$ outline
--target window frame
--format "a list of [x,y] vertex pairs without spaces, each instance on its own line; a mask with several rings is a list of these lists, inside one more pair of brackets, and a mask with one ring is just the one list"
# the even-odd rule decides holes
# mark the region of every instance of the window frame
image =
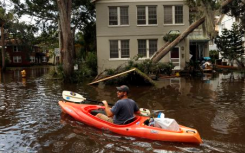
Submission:
[[30,56],[30,63],[35,63],[35,56]]
[[45,56],[42,57],[42,62],[47,62],[47,57]]
[[[136,12],[137,26],[157,26],[158,24],[158,19],[157,16],[158,18],[157,13],[157,5],[137,5]],[[145,24],[139,24],[138,21],[139,20],[138,17],[138,8],[142,7],[140,8],[144,7],[145,13]],[[154,24],[149,24],[150,21],[149,18],[150,20],[149,15],[150,15],[149,11],[149,7],[154,7],[155,9],[156,15],[155,13],[156,19],[156,23]]]
[[[156,51],[157,53],[158,47],[158,39],[138,39],[138,55],[140,55],[139,52],[139,40],[145,40],[146,42],[146,46],[145,44],[146,48],[146,56],[138,59],[141,59],[139,60],[150,59],[155,53]],[[151,51],[150,45],[150,41],[156,41],[156,50],[150,57],[150,49]]]
[[[163,5],[163,25],[184,25],[184,6],[182,5]],[[167,6],[171,6],[171,12],[172,18],[171,16],[172,23],[165,23],[165,7]],[[182,7],[182,23],[176,23],[176,7]]]
[[13,52],[21,52],[19,47],[17,46],[13,46]]
[[[109,16],[108,25],[110,27],[125,26],[129,26],[129,6],[108,6],[108,18]],[[117,17],[116,21],[117,19],[117,24],[114,25],[109,23],[111,22],[110,19],[110,8],[116,8],[117,12]],[[121,11],[122,8],[127,8],[127,24],[122,24],[122,20]]]
[[[129,60],[130,58],[130,40],[128,39],[111,39],[113,40],[109,40],[109,60]],[[118,50],[117,48],[118,54],[118,58],[111,58],[111,54],[110,56],[111,52],[111,41],[117,41],[117,46]],[[128,57],[122,58],[122,41],[127,41],[128,43]]]
[[[22,57],[20,56],[13,56],[13,63],[22,63]],[[16,62],[15,60],[16,57]]]

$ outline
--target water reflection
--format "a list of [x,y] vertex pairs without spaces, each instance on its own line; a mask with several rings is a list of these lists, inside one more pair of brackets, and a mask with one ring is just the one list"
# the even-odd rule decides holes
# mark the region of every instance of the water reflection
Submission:
[[209,82],[201,78],[175,78],[163,79],[158,82],[158,87],[146,86],[129,86],[131,90],[130,97],[136,101],[140,107],[148,108],[151,110],[162,110],[166,117],[173,118],[180,124],[197,129],[204,141],[203,145],[198,146],[190,144],[153,141],[139,138],[122,136],[97,129],[76,121],[72,118],[61,113],[61,110],[57,103],[62,98],[61,93],[64,90],[69,90],[77,92],[88,98],[96,100],[101,100],[105,99],[112,103],[117,102],[116,91],[116,85],[106,86],[102,84],[94,86],[87,86],[87,81],[80,84],[63,84],[61,81],[45,80],[43,75],[49,71],[49,68],[30,68],[25,70],[27,71],[27,78],[22,78],[20,74],[20,70],[9,71],[0,75],[0,152],[37,152],[41,153],[52,152],[149,152],[169,152],[167,153],[179,152],[243,152],[245,148],[245,130],[245,115],[244,113],[245,105],[244,101],[245,97],[244,75],[239,73],[229,74],[217,74],[209,78]]

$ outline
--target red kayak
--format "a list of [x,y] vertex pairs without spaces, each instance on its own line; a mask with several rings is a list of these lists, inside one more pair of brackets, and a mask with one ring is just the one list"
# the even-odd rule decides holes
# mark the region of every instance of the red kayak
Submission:
[[79,104],[62,101],[59,101],[59,104],[62,109],[62,111],[68,114],[77,120],[91,126],[101,129],[106,130],[122,135],[128,136],[139,137],[154,140],[166,141],[177,142],[184,142],[200,144],[202,141],[199,134],[197,130],[187,127],[180,125],[180,129],[178,132],[172,131],[146,125],[146,122],[149,121],[149,117],[141,116],[136,116],[134,120],[130,123],[123,125],[119,125],[111,123],[108,122],[100,119],[94,116],[98,111],[103,111],[105,107],[97,105]]

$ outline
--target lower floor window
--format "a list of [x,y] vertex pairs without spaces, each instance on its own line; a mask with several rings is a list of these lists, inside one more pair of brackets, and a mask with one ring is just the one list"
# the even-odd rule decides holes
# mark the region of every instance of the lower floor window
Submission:
[[47,59],[44,55],[42,58],[42,62],[47,62]]
[[110,58],[129,58],[129,40],[110,40]]
[[30,56],[30,61],[31,63],[35,63],[35,56]]
[[22,60],[21,56],[13,56],[13,63],[21,63],[22,61]]
[[157,50],[157,39],[139,39],[138,42],[138,55],[142,57],[143,58],[150,58]]

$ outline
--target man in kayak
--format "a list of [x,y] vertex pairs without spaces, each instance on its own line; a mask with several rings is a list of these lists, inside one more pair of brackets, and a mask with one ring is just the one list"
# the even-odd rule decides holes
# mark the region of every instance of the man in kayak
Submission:
[[[125,121],[129,120],[133,118],[134,118],[134,113],[140,113],[139,110],[139,109],[135,101],[131,99],[128,98],[129,88],[125,85],[123,85],[119,87],[115,87],[117,88],[117,96],[119,99],[112,108],[109,107],[107,101],[105,100],[101,102],[105,105],[105,109],[106,115],[99,113],[96,116],[101,119],[106,121],[111,122],[115,124],[125,124]],[[113,118],[113,119],[111,118],[112,116]]]

